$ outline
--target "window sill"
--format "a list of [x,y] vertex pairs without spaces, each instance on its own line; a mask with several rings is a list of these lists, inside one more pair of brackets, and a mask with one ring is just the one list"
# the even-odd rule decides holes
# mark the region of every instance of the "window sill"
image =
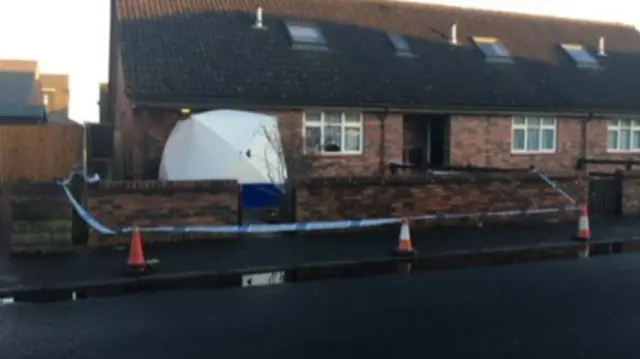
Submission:
[[556,151],[556,150],[533,151],[516,151],[512,150],[511,153],[513,155],[550,155],[558,153]]
[[327,157],[336,157],[355,156],[359,156],[363,155],[363,152],[327,152],[321,153],[323,152],[319,153],[305,153],[306,156]]
[[640,153],[640,149],[634,150],[623,150],[607,149],[607,153],[614,154],[622,154],[622,155],[626,154],[631,155],[631,154],[635,155],[639,155]]

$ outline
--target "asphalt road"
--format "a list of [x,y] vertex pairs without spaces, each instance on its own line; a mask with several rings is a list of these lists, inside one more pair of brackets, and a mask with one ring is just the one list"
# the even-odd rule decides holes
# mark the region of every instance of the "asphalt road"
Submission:
[[[256,236],[240,239],[144,246],[147,258],[159,258],[161,273],[175,273],[195,271],[214,271],[272,266],[294,266],[313,263],[348,260],[365,260],[389,256],[397,246],[399,226],[395,225],[368,231],[351,231],[344,233],[329,233],[292,237],[285,236],[263,237]],[[502,224],[485,224],[482,228],[475,226],[412,228],[411,235],[415,248],[422,254],[437,254],[455,251],[476,251],[518,246],[530,246],[542,243],[554,243],[570,241],[576,230],[576,222],[558,223]],[[106,280],[121,277],[120,273],[125,264],[127,255],[126,248],[120,251],[111,251],[73,256],[63,256],[14,258],[10,261],[0,261],[0,287],[21,284],[27,286],[52,285],[80,281]],[[593,240],[616,238],[628,239],[640,233],[640,225],[637,218],[610,219],[592,220]]]
[[578,261],[546,262],[523,266],[450,271],[254,288],[211,291],[168,292],[107,299],[95,299],[42,305],[16,304],[0,307],[0,349],[6,358],[220,358],[384,358],[617,358],[637,358],[640,354],[640,255],[626,254]]

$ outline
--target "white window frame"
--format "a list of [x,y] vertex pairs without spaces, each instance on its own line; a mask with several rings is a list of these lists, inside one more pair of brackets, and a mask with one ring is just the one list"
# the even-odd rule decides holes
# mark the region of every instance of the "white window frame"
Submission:
[[[480,51],[483,53],[487,60],[494,61],[509,63],[513,62],[513,56],[509,50],[497,38],[493,37],[474,36],[472,39]],[[487,47],[490,47],[494,53],[487,51]]]
[[387,33],[388,37],[394,48],[396,55],[402,56],[406,56],[410,57],[413,56],[412,50],[409,44],[406,39],[402,36],[394,33]]
[[[294,21],[290,21],[285,23],[290,38],[294,45],[324,47],[328,44],[321,29],[318,25],[314,23],[310,23]],[[313,36],[299,36],[302,35],[296,31],[308,31]]]
[[[511,153],[516,154],[551,154],[557,152],[558,132],[558,121],[556,117],[546,116],[527,115],[525,116],[515,116],[512,118],[511,135]],[[528,123],[530,121],[540,121],[539,125],[535,127],[541,130],[553,130],[553,144],[552,149],[542,149],[543,137],[541,132],[539,140],[538,149],[531,150],[526,148],[528,141],[528,129],[532,128],[533,126]],[[515,134],[516,130],[524,130],[525,135],[524,139],[525,149],[520,149],[516,148]],[[553,120],[553,124],[543,124],[542,119],[549,119]],[[524,119],[525,123],[521,124],[517,123],[518,121]]]
[[[362,112],[354,111],[317,111],[310,110],[303,113],[303,126],[302,130],[304,154],[320,154],[324,156],[329,155],[362,155],[364,151],[364,117]],[[340,113],[341,121],[341,138],[340,151],[335,152],[325,151],[324,139],[325,123],[325,115],[327,112],[332,113]],[[306,134],[308,127],[313,127],[320,128],[321,148],[319,152],[309,152],[306,144],[307,138]],[[355,151],[345,150],[345,141],[346,137],[345,133],[347,128],[355,128],[359,129],[360,133],[359,150]],[[347,113],[355,113],[358,112],[359,122],[357,123],[347,123],[345,118]],[[320,113],[320,122],[309,122],[307,119],[307,112]]]
[[[619,119],[612,120],[608,121],[607,128],[607,135],[606,140],[607,152],[622,153],[635,153],[640,152],[640,147],[634,148],[634,132],[636,136],[640,136],[640,120],[634,119],[619,118]],[[625,149],[621,148],[621,132],[625,130],[630,131],[629,142],[629,148]],[[617,131],[617,136],[616,147],[612,149],[609,145],[609,133],[613,131]]]
[[50,94],[57,92],[55,88],[48,88],[44,87],[43,89],[42,87],[42,95],[43,105],[46,107],[48,107],[50,103]]
[[561,46],[565,52],[569,55],[576,64],[581,67],[590,67],[595,68],[599,67],[599,63],[598,59],[591,54],[585,47],[580,44],[563,43]]

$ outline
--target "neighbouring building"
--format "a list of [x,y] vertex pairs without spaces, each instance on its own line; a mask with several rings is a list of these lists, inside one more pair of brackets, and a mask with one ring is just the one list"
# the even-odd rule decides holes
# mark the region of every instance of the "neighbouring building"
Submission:
[[104,124],[111,123],[108,114],[108,83],[99,83],[99,100],[98,104],[99,108],[99,123]]
[[391,162],[410,162],[435,166],[470,165],[498,167],[523,167],[532,165],[549,170],[575,169],[578,158],[615,159],[640,159],[640,81],[640,33],[631,25],[585,21],[488,11],[387,0],[206,0],[196,1],[150,0],[112,0],[109,85],[106,117],[115,123],[115,172],[140,179],[159,159],[164,144],[175,122],[187,117],[183,108],[194,112],[224,108],[243,109],[275,114],[281,118],[285,141],[302,141],[307,151],[318,154],[314,175],[377,175],[386,173]]
[[48,123],[53,124],[72,125],[77,125],[77,123],[69,118],[69,105],[70,101],[69,80],[69,76],[65,74],[41,74],[40,80],[43,102],[47,110]]
[[77,123],[69,119],[69,79],[68,75],[40,73],[39,66],[36,61],[22,60],[0,60],[0,122],[7,124],[41,124],[45,123],[52,124],[77,125]]
[[87,142],[88,146],[87,159],[88,166],[91,172],[95,172],[102,178],[111,178],[113,156],[114,138],[114,127],[112,122],[108,115],[109,104],[108,97],[108,83],[99,83],[99,99],[98,103],[99,109],[99,123],[87,124]]
[[46,109],[43,104],[42,100],[42,96],[38,79],[40,75],[37,62],[33,61],[11,60],[0,60],[0,124],[39,124],[46,123]]

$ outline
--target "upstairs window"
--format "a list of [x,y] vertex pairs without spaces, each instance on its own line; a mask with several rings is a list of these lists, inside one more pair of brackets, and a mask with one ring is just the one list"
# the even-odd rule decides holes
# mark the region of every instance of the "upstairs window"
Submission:
[[317,25],[309,23],[289,22],[286,25],[287,29],[294,46],[300,48],[326,48],[326,41],[320,29]]
[[363,150],[363,121],[362,114],[358,112],[310,111],[305,113],[304,120],[304,131],[305,153],[311,153],[330,154],[334,153],[339,154],[362,154]]
[[575,61],[578,66],[584,68],[598,68],[599,64],[595,57],[592,56],[582,45],[578,44],[562,44],[561,46],[566,53]]
[[473,41],[476,45],[483,53],[488,61],[494,62],[498,62],[511,63],[513,62],[511,53],[495,38],[489,37],[472,37]]
[[552,153],[556,151],[557,125],[557,120],[553,117],[525,116],[521,116],[513,118],[512,137],[512,153]]
[[413,56],[411,49],[407,42],[405,38],[399,35],[389,33],[388,35],[389,39],[394,47],[397,56],[406,56],[410,57]]
[[53,88],[43,88],[42,91],[42,99],[44,107],[48,110],[50,105],[52,101],[53,94],[55,93],[55,89]]
[[608,151],[631,152],[640,152],[640,121],[636,120],[630,120],[622,119],[620,120],[611,121],[608,125],[608,146],[607,144]]

